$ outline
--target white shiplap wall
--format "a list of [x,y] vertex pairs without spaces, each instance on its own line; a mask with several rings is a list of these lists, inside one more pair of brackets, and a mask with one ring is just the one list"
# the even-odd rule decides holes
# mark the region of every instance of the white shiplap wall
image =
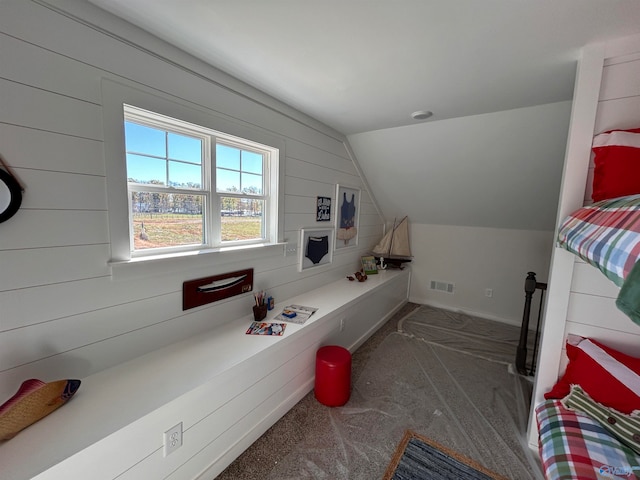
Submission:
[[[586,47],[579,66],[561,195],[558,212],[558,224],[573,210],[591,202],[593,171],[593,161],[590,149],[593,135],[611,129],[640,128],[640,35],[621,39],[604,44]],[[544,393],[549,390],[566,367],[567,361],[564,348],[566,336],[570,334],[592,337],[632,355],[640,356],[640,327],[618,310],[614,303],[620,289],[594,267],[581,261],[566,251],[556,247],[553,254],[548,298],[534,394],[533,406],[542,401]],[[531,415],[529,426],[529,445],[537,449],[537,434],[534,415]]]
[[[185,312],[181,311],[182,281],[243,268],[255,268],[255,289],[266,289],[277,298],[289,298],[354,271],[362,254],[379,240],[383,223],[347,150],[342,135],[82,1],[58,0],[51,2],[7,0],[0,3],[0,153],[26,187],[22,208],[15,217],[0,225],[0,402],[14,393],[25,378],[48,380],[84,377],[157,348],[200,333],[229,320],[246,316],[253,302],[250,294]],[[285,143],[284,210],[284,239],[297,244],[300,227],[326,226],[315,222],[315,202],[317,195],[335,197],[335,183],[362,188],[359,248],[336,251],[332,265],[302,273],[297,272],[297,256],[284,256],[282,247],[226,255],[223,259],[202,257],[196,263],[169,261],[140,274],[111,276],[102,116],[101,79],[138,84],[147,91],[155,91],[191,102],[240,126],[279,138]]]

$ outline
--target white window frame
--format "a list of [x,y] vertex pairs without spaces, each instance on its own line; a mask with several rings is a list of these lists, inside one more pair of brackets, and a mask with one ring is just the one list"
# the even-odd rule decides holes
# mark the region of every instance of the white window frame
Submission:
[[[237,249],[256,248],[268,246],[281,246],[284,230],[279,205],[283,205],[283,169],[280,165],[284,158],[284,140],[258,128],[223,117],[211,110],[159,92],[151,91],[136,84],[129,85],[103,78],[102,83],[105,157],[111,250],[111,265],[116,265],[144,261],[163,260],[169,258],[181,258],[208,253],[226,253]],[[128,105],[199,127],[206,131],[215,131],[224,142],[228,142],[269,151],[269,167],[264,169],[263,189],[268,189],[269,194],[264,206],[269,215],[265,215],[263,226],[265,233],[264,239],[259,241],[226,242],[218,244],[209,243],[193,249],[171,248],[164,253],[152,248],[149,252],[139,251],[132,255],[131,226],[129,222],[129,205],[124,132],[124,105]],[[215,184],[211,183],[211,204],[216,202]],[[211,207],[208,212],[219,212],[219,208],[215,210]],[[212,159],[210,167],[215,168]],[[198,265],[203,260],[199,256]],[[211,151],[216,151],[213,145]]]
[[[251,198],[264,201],[263,211],[265,221],[262,222],[262,236],[265,241],[270,238],[270,225],[268,221],[271,215],[270,206],[270,198],[273,185],[269,182],[271,166],[273,159],[278,157],[278,150],[244,139],[240,139],[218,132],[217,141],[212,147],[215,156],[215,147],[219,144],[241,149],[241,150],[255,152],[263,155],[263,178],[262,193],[258,195],[247,194],[242,192],[237,192],[217,191],[215,184],[215,174],[211,173],[212,183],[211,191],[216,205],[216,212],[221,213],[220,203],[222,197]],[[255,241],[227,241],[223,242],[220,238],[216,238],[212,241],[220,245],[228,245],[248,243],[255,243]],[[211,164],[212,170],[218,167],[215,159],[212,159]],[[222,229],[217,229],[216,233],[220,233]]]
[[[166,193],[196,193],[204,198],[203,219],[204,238],[202,244],[142,249],[134,250],[134,229],[131,206],[131,192],[137,189],[135,184],[127,182],[128,188],[130,241],[131,257],[139,257],[168,254],[205,248],[217,248],[236,245],[263,244],[270,239],[269,219],[271,215],[269,198],[271,186],[268,181],[271,159],[278,157],[277,149],[264,145],[162,115],[130,105],[124,104],[124,120],[165,131],[173,132],[201,139],[203,143],[202,161],[203,175],[201,188],[197,190],[182,190],[167,186],[152,186],[144,185],[144,190]],[[263,159],[261,194],[250,194],[242,192],[217,191],[216,186],[217,163],[216,158],[216,148],[218,144],[225,145],[245,151],[258,153]],[[263,217],[261,223],[260,238],[230,241],[222,241],[221,202],[221,197],[250,198],[263,201]]]

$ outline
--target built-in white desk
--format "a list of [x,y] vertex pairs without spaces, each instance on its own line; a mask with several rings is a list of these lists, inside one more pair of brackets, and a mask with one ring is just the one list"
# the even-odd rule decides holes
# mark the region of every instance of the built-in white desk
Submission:
[[[3,480],[46,479],[137,479],[214,477],[313,388],[315,353],[319,345],[339,344],[353,351],[361,344],[407,301],[410,273],[405,269],[370,275],[365,283],[343,279],[278,303],[264,321],[270,321],[287,303],[318,307],[318,311],[303,325],[288,323],[283,336],[261,336],[244,334],[252,320],[252,315],[230,321],[204,334],[176,343],[82,379],[80,390],[69,403],[18,434],[14,439],[0,444],[0,476]],[[183,446],[167,457],[163,457],[163,432],[181,422],[183,426]]]

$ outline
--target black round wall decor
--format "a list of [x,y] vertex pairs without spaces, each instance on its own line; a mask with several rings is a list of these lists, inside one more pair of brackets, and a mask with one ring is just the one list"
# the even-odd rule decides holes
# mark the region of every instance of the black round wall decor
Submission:
[[22,201],[22,190],[16,179],[6,171],[0,168],[0,224],[13,216],[18,210]]

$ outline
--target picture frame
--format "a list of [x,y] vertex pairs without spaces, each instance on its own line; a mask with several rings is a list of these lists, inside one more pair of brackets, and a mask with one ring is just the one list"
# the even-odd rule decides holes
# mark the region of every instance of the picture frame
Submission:
[[369,275],[378,273],[375,257],[371,255],[367,256],[361,256],[361,263],[364,274]]
[[335,234],[334,228],[304,228],[300,230],[299,257],[298,268],[300,272],[310,269],[332,264]]
[[316,221],[319,222],[331,221],[331,207],[332,201],[331,197],[319,196],[318,195],[316,205],[317,209],[316,216]]
[[358,188],[337,184],[336,191],[335,230],[336,234],[335,243],[336,250],[339,249],[355,247],[358,245],[358,240],[360,201],[361,192]]

